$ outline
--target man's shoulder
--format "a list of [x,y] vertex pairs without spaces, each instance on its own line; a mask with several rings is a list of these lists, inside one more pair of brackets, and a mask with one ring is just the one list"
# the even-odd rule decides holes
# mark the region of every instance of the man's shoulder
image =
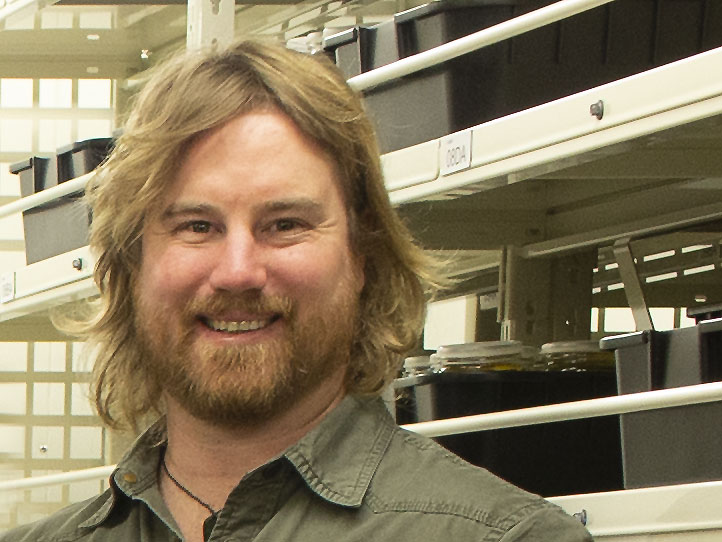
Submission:
[[102,494],[80,502],[72,504],[39,521],[20,526],[9,531],[0,534],[0,542],[69,542],[82,541],[84,535],[92,531],[92,529],[83,528],[84,524],[100,513],[109,503],[111,496],[110,489]]
[[558,523],[563,531],[565,524],[572,531],[578,531],[582,536],[568,540],[584,540],[582,525],[550,502],[510,484],[484,469],[470,464],[430,439],[398,428],[395,433],[380,465],[369,492],[367,504],[377,511],[415,512],[417,517],[434,517],[436,522],[444,515],[449,522],[474,528],[480,524],[499,533],[506,533],[524,523],[545,524],[549,529]]
[[429,438],[399,428],[392,438],[374,481],[374,490],[381,492],[390,492],[398,497],[428,495],[438,500],[446,500],[452,502],[471,502],[487,509],[501,503],[506,510],[511,506],[548,506],[547,502],[537,496],[524,491],[499,478],[485,469],[472,465]]

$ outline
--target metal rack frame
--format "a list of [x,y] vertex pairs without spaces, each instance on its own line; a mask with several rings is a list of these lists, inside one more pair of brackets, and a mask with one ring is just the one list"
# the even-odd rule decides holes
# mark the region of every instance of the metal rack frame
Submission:
[[[722,47],[475,127],[469,130],[471,137],[471,161],[469,169],[445,175],[441,173],[442,138],[383,155],[382,159],[391,201],[396,205],[420,201],[459,198],[489,189],[519,183],[542,171],[546,172],[618,152],[627,144],[664,130],[722,114]],[[647,410],[722,400],[722,383],[708,384],[453,419],[410,425],[407,429],[432,436]],[[370,88],[378,84],[611,1],[607,0],[564,0],[514,20],[351,79],[349,83],[357,89]],[[722,218],[722,204],[712,203],[704,207],[525,245],[522,256],[532,258]],[[96,290],[86,266],[83,274],[63,275],[0,306],[1,325],[43,314],[47,307],[93,295]],[[550,499],[574,513],[582,507],[607,509],[614,502],[612,514],[648,498],[672,508],[679,499],[722,494],[722,481],[665,488],[655,488]],[[681,525],[678,519],[640,522],[624,519],[618,526],[589,523],[590,531],[598,537],[655,533],[670,533],[691,529],[721,532],[722,522],[714,516],[707,516],[693,525]],[[0,483],[0,492],[108,477],[114,465],[90,470]],[[91,174],[0,207],[0,217],[23,211],[84,188]],[[12,279],[14,285],[40,268],[31,266],[14,272]],[[80,254],[73,251],[46,265],[66,266]],[[602,101],[605,114],[599,119],[589,108]],[[522,128],[526,137],[517,138]]]

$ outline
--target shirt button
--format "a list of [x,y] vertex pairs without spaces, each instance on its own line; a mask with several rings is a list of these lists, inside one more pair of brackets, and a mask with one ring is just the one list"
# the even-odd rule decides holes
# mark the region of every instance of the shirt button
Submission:
[[133,484],[137,482],[137,477],[135,473],[129,472],[127,472],[123,474],[122,479],[126,482],[130,484]]

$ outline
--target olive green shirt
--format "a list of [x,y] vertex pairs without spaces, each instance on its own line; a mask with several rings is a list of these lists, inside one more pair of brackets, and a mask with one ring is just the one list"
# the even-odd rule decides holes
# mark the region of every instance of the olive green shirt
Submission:
[[[511,486],[485,470],[470,465],[428,439],[397,427],[381,400],[348,397],[316,427],[280,457],[246,475],[231,492],[207,542],[368,541],[417,542],[421,541],[584,542],[592,539],[580,522],[549,502]],[[0,542],[177,542],[182,536],[158,489],[159,462],[165,443],[163,425],[158,424],[142,435],[111,477],[110,489],[89,501],[71,506],[38,523],[21,527],[0,536]]]

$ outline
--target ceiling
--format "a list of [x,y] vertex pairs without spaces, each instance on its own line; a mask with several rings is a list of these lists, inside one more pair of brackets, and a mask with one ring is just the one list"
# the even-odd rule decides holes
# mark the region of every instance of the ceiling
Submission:
[[[0,7],[0,76],[5,77],[87,77],[89,72],[92,76],[124,79],[138,73],[166,54],[185,45],[187,2],[176,0],[149,0],[134,2],[112,2],[105,0],[38,0],[48,5],[41,9],[31,6],[8,17],[3,16],[4,7]],[[393,14],[425,2],[409,0],[265,0],[236,2],[235,33],[238,37],[259,35],[276,37],[286,42],[313,32],[331,33],[358,24],[373,24],[390,18]],[[98,28],[83,22],[92,13],[99,14],[110,13],[112,22],[109,28]],[[61,27],[72,15],[72,27]],[[9,6],[26,0],[6,0]]]

